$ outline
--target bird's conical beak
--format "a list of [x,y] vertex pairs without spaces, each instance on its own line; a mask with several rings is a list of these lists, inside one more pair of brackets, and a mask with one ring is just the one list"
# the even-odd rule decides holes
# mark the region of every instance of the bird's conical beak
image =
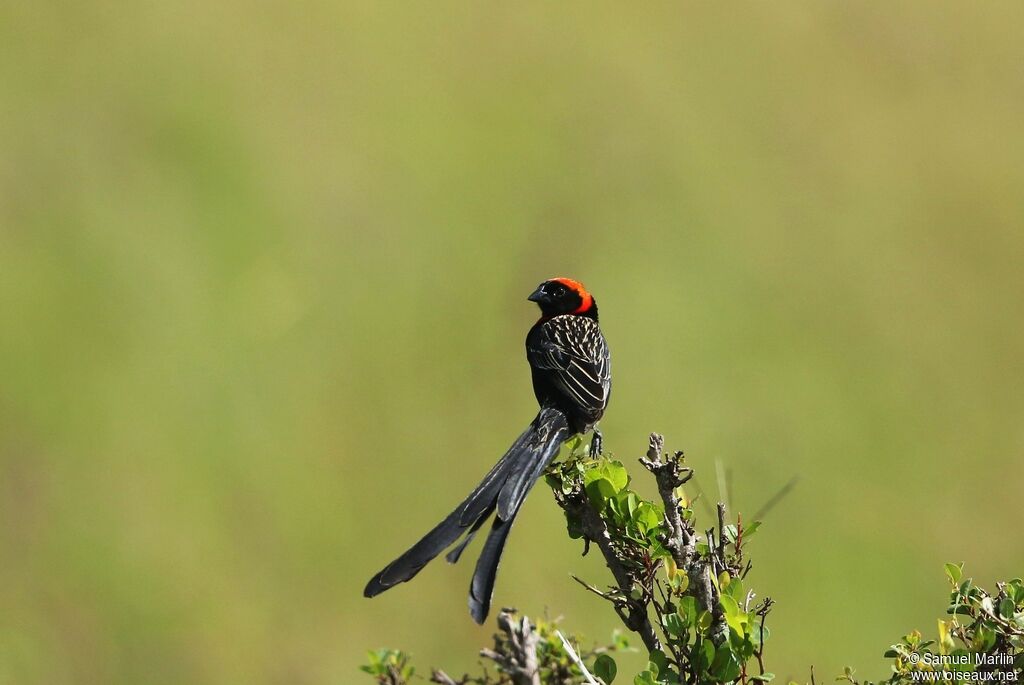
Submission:
[[541,286],[536,289],[533,293],[529,295],[527,299],[534,302],[541,302],[544,298],[544,294]]

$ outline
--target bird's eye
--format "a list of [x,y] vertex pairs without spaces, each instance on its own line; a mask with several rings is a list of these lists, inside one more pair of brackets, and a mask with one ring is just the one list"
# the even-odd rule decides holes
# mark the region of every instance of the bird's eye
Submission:
[[560,296],[565,294],[566,290],[565,286],[561,285],[560,285],[555,288],[555,294]]

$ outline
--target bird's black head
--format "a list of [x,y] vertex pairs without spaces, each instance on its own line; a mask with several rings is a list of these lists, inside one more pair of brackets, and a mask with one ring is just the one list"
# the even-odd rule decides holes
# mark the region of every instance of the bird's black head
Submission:
[[566,314],[571,314],[587,316],[597,320],[597,305],[594,299],[580,282],[566,278],[555,278],[542,282],[538,287],[528,298],[538,304],[544,316],[548,317]]

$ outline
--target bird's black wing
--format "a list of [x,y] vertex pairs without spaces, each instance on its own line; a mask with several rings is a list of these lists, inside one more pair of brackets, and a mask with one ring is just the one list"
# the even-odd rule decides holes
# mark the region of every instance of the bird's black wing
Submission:
[[556,386],[582,410],[601,413],[607,405],[610,392],[610,357],[606,341],[596,321],[588,317],[564,315],[555,317],[541,324],[527,346],[527,359],[534,368],[547,371]]

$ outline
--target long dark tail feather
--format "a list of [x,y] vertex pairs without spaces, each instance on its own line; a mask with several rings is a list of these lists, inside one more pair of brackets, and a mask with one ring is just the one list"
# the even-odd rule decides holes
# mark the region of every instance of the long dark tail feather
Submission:
[[504,520],[511,520],[547,464],[557,455],[561,445],[570,435],[566,417],[560,410],[544,407],[535,419],[528,430],[529,435],[520,458],[507,476],[498,496],[497,507],[498,517]]
[[474,538],[476,534],[489,517],[493,510],[493,508],[482,515],[460,542],[449,551],[445,558],[449,563],[453,564],[457,563],[464,551]]
[[483,624],[489,612],[492,595],[498,568],[505,543],[515,518],[505,521],[496,517],[479,556],[470,587],[468,602],[469,610],[472,617],[477,624]]
[[505,543],[523,501],[546,467],[557,455],[562,443],[571,435],[564,415],[554,410],[548,415],[543,409],[533,424],[535,431],[527,451],[529,457],[518,464],[518,471],[510,474],[499,495],[497,515],[478,559],[470,587],[468,602],[471,615],[478,624],[482,624],[488,615],[499,564]]
[[512,465],[511,457],[520,443],[518,439],[513,447],[491,470],[467,498],[450,514],[407,551],[389,564],[371,579],[364,590],[364,596],[372,597],[400,583],[410,580],[430,561],[454,542],[481,519],[490,515],[499,492]]
[[470,608],[474,619],[481,623],[486,617],[502,548],[516,514],[530,489],[545,467],[557,454],[560,446],[570,435],[567,418],[560,410],[543,407],[539,414],[467,498],[447,517],[411,548],[388,565],[371,579],[364,590],[364,596],[372,597],[400,583],[410,580],[430,561],[465,534],[465,538],[448,555],[448,560],[454,563],[477,531],[497,507],[498,513],[477,565],[470,594]]

